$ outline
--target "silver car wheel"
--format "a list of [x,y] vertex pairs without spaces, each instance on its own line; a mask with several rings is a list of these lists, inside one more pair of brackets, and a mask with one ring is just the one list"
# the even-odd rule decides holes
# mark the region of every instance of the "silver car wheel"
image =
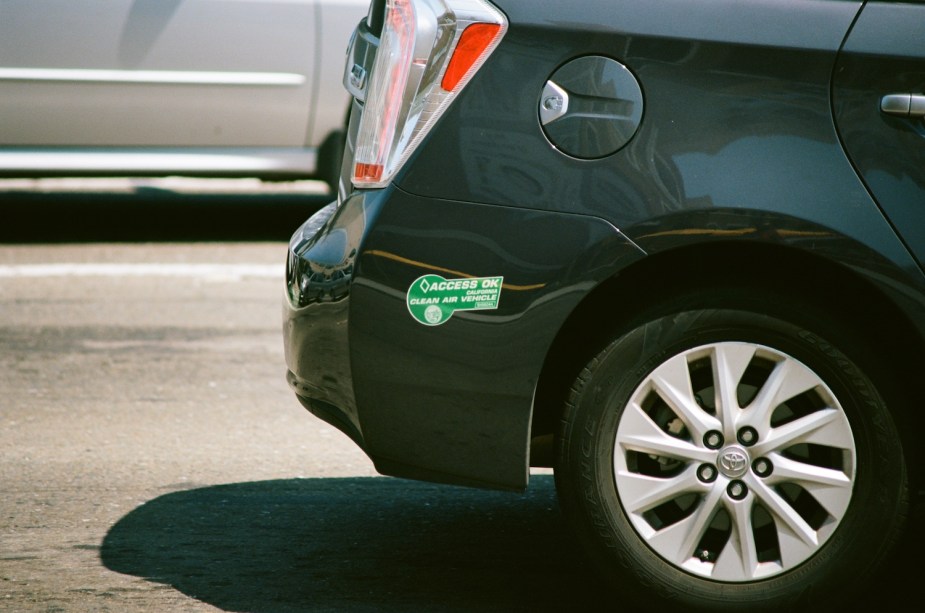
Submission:
[[613,462],[618,499],[638,536],[665,561],[692,574],[724,582],[743,582],[770,577],[792,569],[812,557],[837,529],[851,502],[856,470],[855,441],[849,422],[838,400],[818,375],[794,358],[766,346],[740,342],[718,342],[685,351],[659,364],[634,391],[617,425]]

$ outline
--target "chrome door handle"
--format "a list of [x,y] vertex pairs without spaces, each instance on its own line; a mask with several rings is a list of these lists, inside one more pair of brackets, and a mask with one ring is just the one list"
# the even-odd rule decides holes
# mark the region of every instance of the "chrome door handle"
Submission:
[[882,98],[880,107],[882,112],[894,116],[912,118],[918,118],[925,117],[925,95],[919,94],[893,94],[887,95]]

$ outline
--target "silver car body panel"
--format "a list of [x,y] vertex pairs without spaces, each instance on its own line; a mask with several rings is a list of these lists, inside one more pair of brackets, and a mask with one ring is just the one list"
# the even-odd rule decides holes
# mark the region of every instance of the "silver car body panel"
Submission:
[[9,175],[40,175],[52,170],[57,174],[97,175],[110,173],[118,175],[147,174],[200,174],[205,175],[224,174],[295,175],[305,174],[308,169],[315,169],[317,162],[317,150],[312,148],[198,148],[166,149],[146,148],[96,148],[92,149],[32,148],[0,149],[0,171]]
[[[317,149],[331,132],[342,128],[349,100],[339,83],[344,54],[353,27],[366,13],[368,0],[3,0],[0,4],[0,173],[61,163],[65,166],[47,168],[59,173],[75,167],[71,154],[97,158],[84,164],[121,171],[121,165],[110,166],[114,153],[132,158],[129,167],[153,163],[146,171],[171,170],[189,171],[189,164],[217,171],[246,172],[242,166],[254,161],[256,171],[269,165],[281,173],[292,167],[303,174],[315,170]],[[136,147],[156,147],[158,151],[132,152]],[[220,150],[199,152],[187,148]]]

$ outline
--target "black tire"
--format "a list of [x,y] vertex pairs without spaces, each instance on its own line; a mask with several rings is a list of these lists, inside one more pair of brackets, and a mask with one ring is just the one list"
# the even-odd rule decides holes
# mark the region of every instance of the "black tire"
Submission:
[[[897,429],[881,395],[868,377],[831,343],[799,325],[749,310],[695,309],[656,316],[621,335],[587,364],[574,383],[563,417],[555,476],[561,505],[578,538],[615,592],[643,608],[664,609],[665,605],[714,610],[772,609],[809,606],[827,608],[859,587],[891,550],[904,522],[908,499],[906,470]],[[775,421],[757,435],[765,441],[753,445],[749,433],[737,430],[750,444],[725,439],[716,452],[715,475],[704,460],[633,451],[632,446],[652,452],[642,434],[652,424],[663,431],[652,438],[661,444],[663,435],[702,456],[714,440],[696,436],[711,420],[693,427],[664,401],[663,373],[683,354],[694,379],[690,389],[706,391],[699,410],[710,416],[710,392],[717,355],[747,355],[750,347],[756,350],[755,368],[738,378],[741,397],[728,405],[774,404],[747,397],[766,386],[775,359],[786,361],[799,376],[815,375],[823,385],[776,406]],[[786,469],[756,461],[762,453],[788,467],[791,460],[844,475],[852,482],[819,489],[801,477],[789,483]],[[832,420],[809,436],[812,447],[770,445],[786,423],[801,424],[824,418]],[[695,477],[697,493],[661,495],[659,506],[648,508],[648,483],[659,485],[675,479],[689,485]],[[817,534],[820,544],[792,546],[786,523],[797,515]],[[690,539],[665,538],[672,526],[680,534],[699,516],[700,509],[714,508],[711,531],[689,530]],[[752,545],[734,530],[737,516],[752,534],[761,567],[741,562],[742,577],[732,562],[754,559],[740,552]],[[777,516],[764,502],[776,501],[771,491],[781,495],[792,507]],[[825,503],[836,509],[830,513],[807,488],[836,491]],[[747,499],[764,511],[742,512]],[[697,555],[681,565],[691,542]],[[742,475],[739,460],[745,454],[747,470]],[[728,414],[743,419],[746,409]]]
[[339,130],[332,133],[326,138],[319,150],[318,159],[317,178],[328,183],[331,194],[336,194],[342,166],[346,140],[346,128]]

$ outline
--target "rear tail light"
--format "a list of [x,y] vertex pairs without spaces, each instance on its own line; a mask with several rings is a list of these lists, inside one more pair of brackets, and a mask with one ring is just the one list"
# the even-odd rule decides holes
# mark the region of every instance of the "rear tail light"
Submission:
[[[499,43],[508,26],[504,15],[485,0],[386,0],[382,30],[365,95],[365,104],[356,139],[352,180],[357,188],[373,188],[385,186],[411,154],[426,134]],[[347,78],[358,68],[348,61]]]

